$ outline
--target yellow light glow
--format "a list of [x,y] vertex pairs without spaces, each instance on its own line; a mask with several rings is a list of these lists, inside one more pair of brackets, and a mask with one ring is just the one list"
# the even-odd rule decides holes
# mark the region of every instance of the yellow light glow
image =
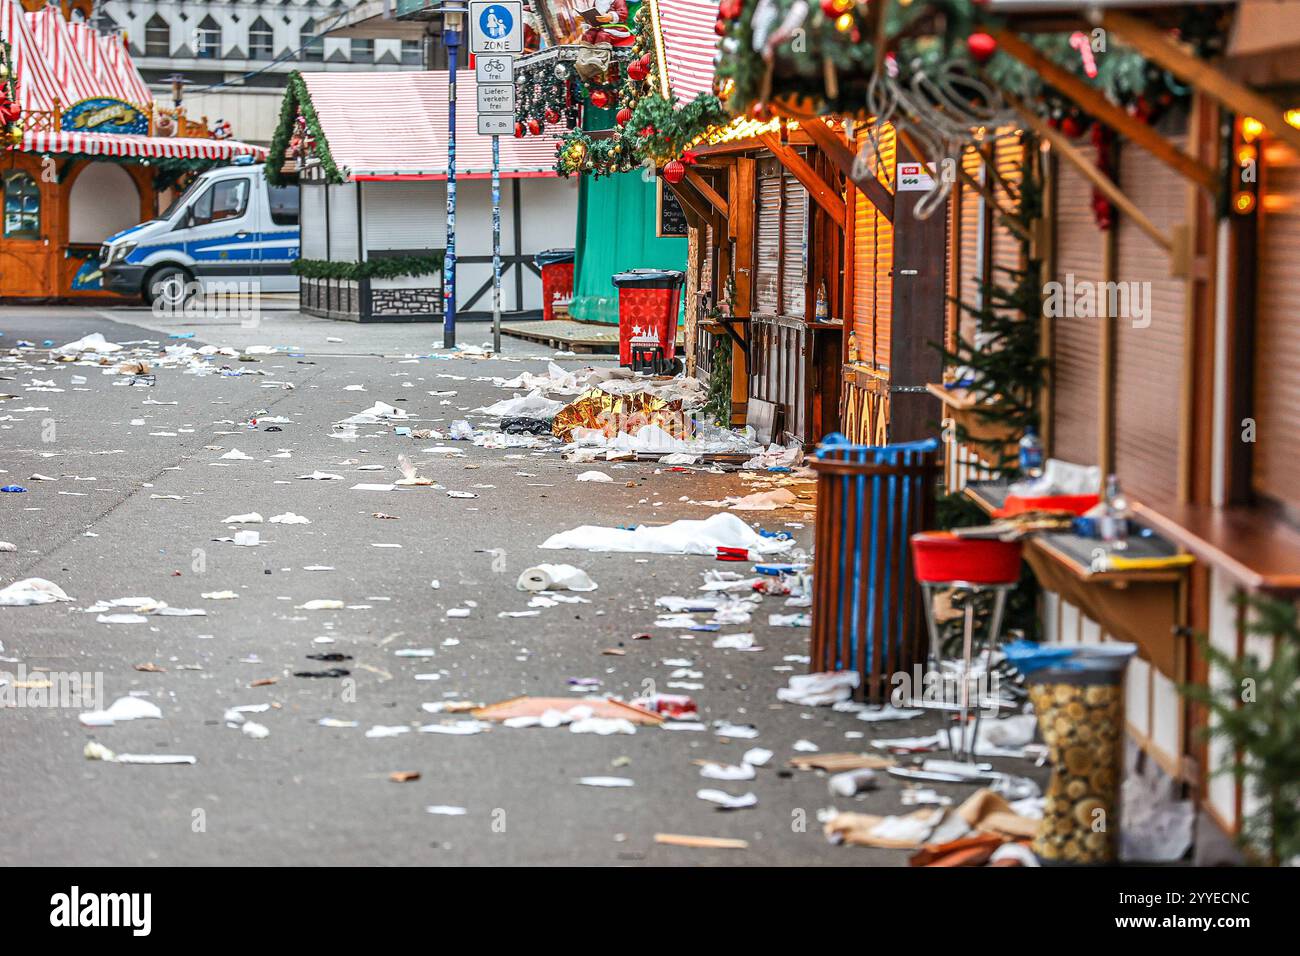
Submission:
[[838,18],[835,22],[836,29],[842,33],[846,33],[850,31],[854,24],[854,19],[851,13],[845,13]]
[[1284,114],[1284,118],[1288,125],[1296,128],[1300,128],[1300,108],[1290,108]]
[[1257,149],[1252,145],[1243,145],[1237,152],[1238,165],[1243,165],[1254,161],[1257,157]]
[[1236,211],[1240,214],[1248,214],[1253,210],[1256,204],[1255,196],[1251,193],[1247,192],[1239,192],[1234,196],[1233,204]]
[[1247,116],[1242,119],[1241,124],[1241,132],[1243,139],[1247,142],[1252,142],[1257,139],[1264,132],[1264,126],[1260,121],[1253,117]]

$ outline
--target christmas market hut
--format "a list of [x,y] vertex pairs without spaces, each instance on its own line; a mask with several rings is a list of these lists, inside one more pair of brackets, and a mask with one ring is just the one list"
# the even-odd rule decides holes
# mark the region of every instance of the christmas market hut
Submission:
[[186,118],[183,111],[156,107],[119,34],[99,34],[85,22],[70,23],[56,5],[43,5],[27,12],[17,0],[0,0],[0,127],[6,147],[0,162],[3,191],[3,229],[0,233],[0,297],[109,296],[101,287],[98,254],[104,238],[156,216],[173,191],[195,172],[245,155],[260,156],[265,151],[228,139],[214,139],[206,124]]
[[[297,264],[302,309],[310,314],[361,321],[443,320],[442,271],[447,229],[448,75],[444,70],[423,72],[291,74],[267,165],[267,178],[275,185],[296,181],[300,186],[302,248]],[[500,139],[502,309],[519,317],[541,317],[542,287],[534,256],[547,249],[572,243],[578,188],[555,173],[555,146],[540,137]],[[463,319],[490,316],[492,279],[491,137],[478,135],[472,124],[461,123],[456,136],[457,214],[457,311]],[[474,73],[458,73],[457,97],[463,104],[477,101]]]
[[599,0],[593,7],[568,0],[538,0],[539,16],[548,47],[516,64],[518,135],[533,136],[549,121],[562,124],[569,132],[561,145],[558,166],[562,175],[580,178],[574,295],[568,310],[573,319],[596,322],[617,322],[618,298],[610,276],[635,268],[683,270],[687,260],[687,219],[675,195],[654,173],[655,162],[649,139],[687,140],[723,114],[711,94],[717,0],[652,0],[628,5],[621,0]]
[[[1300,489],[1289,451],[1300,401],[1300,288],[1292,259],[1300,234],[1300,107],[1295,94],[1296,47],[1286,26],[1296,4],[933,0],[905,4],[744,0],[720,6],[719,92],[737,122],[696,146],[696,172],[749,136],[821,153],[801,180],[841,238],[840,254],[810,255],[815,294],[824,278],[826,313],[844,324],[839,374],[814,381],[824,409],[840,395],[841,425],[858,442],[938,437],[946,459],[938,513],[943,528],[1007,520],[1024,489],[1075,490],[1125,535],[1105,539],[1068,515],[1022,536],[1026,576],[1012,601],[1010,626],[1051,643],[1100,648],[1122,642],[1137,647],[1123,683],[1125,769],[1172,814],[1193,807],[1200,859],[1212,859],[1215,833],[1241,836],[1257,854],[1275,855],[1289,811],[1278,802],[1279,768],[1264,739],[1239,714],[1242,680],[1263,688],[1274,709],[1292,699],[1300,583]],[[736,191],[730,169],[711,175],[733,236],[762,229],[762,200]],[[743,268],[754,269],[747,302],[756,315],[763,288],[758,264],[743,260],[727,271],[744,309]],[[814,601],[814,629],[840,609]],[[1010,483],[1036,474],[1040,452],[1049,466],[1032,487]]]

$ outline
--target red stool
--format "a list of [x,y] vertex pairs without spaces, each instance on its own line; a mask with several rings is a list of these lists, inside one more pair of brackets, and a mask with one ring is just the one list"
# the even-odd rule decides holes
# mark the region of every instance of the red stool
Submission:
[[[949,532],[920,532],[911,537],[914,571],[923,591],[930,644],[926,665],[941,674],[942,651],[940,634],[934,611],[934,592],[940,589],[962,589],[973,595],[992,590],[994,598],[989,630],[984,647],[986,676],[990,671],[993,650],[1000,638],[1008,593],[1018,584],[1020,573],[1022,543],[959,537]],[[970,673],[973,660],[974,600],[967,600],[965,610],[962,666],[956,708],[960,713],[960,743],[955,742],[953,734],[948,732],[949,749],[955,757],[973,760],[980,718],[985,702],[978,699],[973,730],[967,735],[970,704]],[[913,701],[914,706],[953,710],[946,699],[942,702]]]

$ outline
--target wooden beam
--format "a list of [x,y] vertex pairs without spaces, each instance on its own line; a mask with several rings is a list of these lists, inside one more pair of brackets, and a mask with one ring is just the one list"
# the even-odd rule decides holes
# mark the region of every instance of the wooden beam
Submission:
[[685,181],[675,184],[669,183],[665,178],[664,183],[676,196],[688,215],[693,214],[701,222],[710,222],[714,213],[694,189]]
[[800,126],[842,174],[852,182],[891,224],[894,217],[894,196],[873,174],[857,175],[858,170],[855,153],[840,136],[820,116],[801,121]]
[[1112,9],[1103,14],[1101,25],[1151,60],[1235,113],[1251,116],[1259,121],[1277,138],[1284,141],[1300,155],[1300,130],[1286,123],[1283,110],[1266,97],[1231,79],[1214,66],[1194,56],[1159,29],[1132,16]]
[[728,215],[728,203],[705,179],[693,170],[688,168],[686,172],[686,178],[693,185],[703,198],[709,202],[725,219]]
[[1109,198],[1121,211],[1171,255],[1175,253],[1175,242],[1173,238],[1164,234],[1116,184],[1099,169],[1063,134],[1049,125],[1036,114],[1004,89],[1003,96],[1018,111],[1035,133],[1052,144],[1053,148],[1080,171],[1092,184]]
[[817,203],[841,229],[846,220],[845,205],[841,197],[832,191],[828,184],[818,176],[800,155],[780,142],[779,138],[773,133],[762,133],[759,138],[781,163],[805,188]]
[[1015,33],[1003,28],[992,28],[989,32],[998,42],[1000,48],[1018,60],[1063,94],[1069,97],[1087,113],[1138,145],[1183,176],[1211,193],[1217,192],[1220,180],[1215,171],[1185,153],[1152,128],[1109,100],[1103,93],[1055,63]]

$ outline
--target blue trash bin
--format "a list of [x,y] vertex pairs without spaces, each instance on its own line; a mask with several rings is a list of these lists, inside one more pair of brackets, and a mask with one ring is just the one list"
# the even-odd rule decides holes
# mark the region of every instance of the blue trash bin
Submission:
[[936,439],[882,446],[852,445],[843,435],[833,434],[824,440],[810,464],[818,476],[810,667],[812,672],[854,670],[861,675],[856,697],[879,704],[889,700],[893,674],[912,673],[913,666],[924,661],[924,616],[920,590],[913,573],[909,542],[911,534],[932,527],[940,442]]

